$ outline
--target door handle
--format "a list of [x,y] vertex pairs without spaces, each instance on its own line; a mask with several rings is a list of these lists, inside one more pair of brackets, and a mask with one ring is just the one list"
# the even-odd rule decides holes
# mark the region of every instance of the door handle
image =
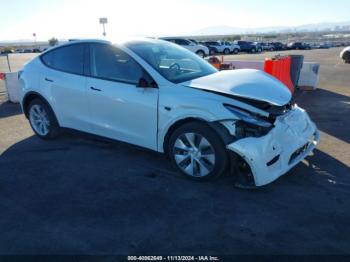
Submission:
[[54,82],[52,79],[46,78],[45,77],[45,81],[50,82]]
[[102,90],[94,87],[90,87],[91,90],[97,91],[101,91]]

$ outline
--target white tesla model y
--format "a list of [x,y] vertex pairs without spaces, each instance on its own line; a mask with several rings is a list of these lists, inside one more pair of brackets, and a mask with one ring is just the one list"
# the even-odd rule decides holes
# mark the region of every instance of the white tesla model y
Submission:
[[232,172],[236,178],[236,185],[244,187],[254,187],[268,184],[281,176],[307,156],[315,147],[319,140],[319,132],[304,110],[291,103],[291,93],[281,82],[261,71],[253,70],[235,70],[219,72],[200,57],[177,45],[162,40],[144,39],[137,39],[113,45],[109,42],[98,40],[88,40],[71,42],[48,50],[25,65],[19,76],[21,87],[21,102],[23,110],[34,132],[43,139],[50,139],[56,137],[61,128],[70,128],[133,144],[164,153],[168,156],[178,170],[190,178],[201,180],[217,177],[225,172]]

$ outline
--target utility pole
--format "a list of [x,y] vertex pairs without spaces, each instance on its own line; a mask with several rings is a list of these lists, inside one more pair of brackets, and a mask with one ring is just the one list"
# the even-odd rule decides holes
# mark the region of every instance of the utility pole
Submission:
[[100,18],[99,21],[100,25],[101,23],[103,27],[103,36],[106,37],[105,24],[109,23],[108,22],[108,19],[106,18]]
[[36,46],[36,33],[33,33],[34,42],[34,46]]

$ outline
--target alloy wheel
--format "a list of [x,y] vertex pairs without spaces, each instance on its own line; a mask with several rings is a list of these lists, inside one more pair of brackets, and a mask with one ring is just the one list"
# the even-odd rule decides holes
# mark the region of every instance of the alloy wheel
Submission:
[[182,171],[188,175],[195,177],[203,177],[208,175],[214,169],[215,163],[215,155],[214,148],[206,138],[199,134],[195,133],[185,133],[178,137],[175,142],[173,150],[174,158],[177,165]]
[[40,105],[36,104],[30,108],[29,115],[30,122],[33,128],[38,134],[42,136],[46,136],[49,132],[50,123],[48,115],[44,108]]

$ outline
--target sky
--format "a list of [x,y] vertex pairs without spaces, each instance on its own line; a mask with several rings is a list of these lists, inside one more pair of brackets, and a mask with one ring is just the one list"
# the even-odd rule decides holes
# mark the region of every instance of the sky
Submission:
[[278,26],[294,26],[326,22],[338,22],[349,21],[350,0],[294,0],[290,1],[282,0],[278,1],[273,0],[174,0],[71,0],[0,0],[0,41],[8,40],[33,39],[32,33],[36,33],[38,41],[45,41],[52,37],[61,39],[78,38],[102,38],[102,27],[98,22],[99,17],[108,17],[106,28],[108,38],[113,39],[121,37],[138,36],[184,35],[190,34],[203,28],[215,26],[226,26],[250,28]]

